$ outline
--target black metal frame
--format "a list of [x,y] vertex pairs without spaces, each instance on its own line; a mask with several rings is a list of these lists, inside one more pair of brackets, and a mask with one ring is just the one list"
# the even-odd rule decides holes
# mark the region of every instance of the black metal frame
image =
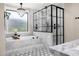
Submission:
[[[51,4],[53,5],[49,5],[45,7],[40,10],[37,11],[33,13],[33,29],[34,27],[34,14],[35,14],[49,7],[51,8],[51,12],[50,10],[51,14],[51,20],[50,18],[51,22],[51,29],[50,33],[54,32],[53,31],[53,25],[52,21],[53,23],[53,19],[52,16],[53,18],[52,11],[53,13],[52,8],[53,10],[52,6],[56,7],[56,39],[57,37],[56,41],[56,45],[58,45],[58,22],[57,24],[58,20],[58,16],[57,13],[58,13],[57,9],[59,9],[63,10],[63,44],[64,42],[64,9],[58,6]],[[45,31],[34,31],[37,32],[47,32]],[[61,36],[61,35],[60,34],[60,36]]]
[[[58,27],[57,28],[58,24],[57,21],[58,23],[58,17],[57,12],[58,14],[57,10],[57,6],[56,8],[56,38],[58,38]],[[58,39],[56,41],[56,46],[58,43]]]
[[52,18],[53,14],[52,16],[52,4],[51,6],[51,32],[53,32],[52,29],[52,20],[53,22]]

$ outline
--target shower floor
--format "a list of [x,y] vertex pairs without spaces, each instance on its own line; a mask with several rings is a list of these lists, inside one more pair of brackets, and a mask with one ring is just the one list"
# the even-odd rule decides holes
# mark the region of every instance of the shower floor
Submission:
[[19,50],[18,49],[15,51],[9,52],[8,51],[7,56],[53,56],[48,49],[49,48],[44,47],[46,46],[39,47],[41,46],[37,47],[34,47],[26,49],[28,48],[24,48],[23,50],[23,48]]

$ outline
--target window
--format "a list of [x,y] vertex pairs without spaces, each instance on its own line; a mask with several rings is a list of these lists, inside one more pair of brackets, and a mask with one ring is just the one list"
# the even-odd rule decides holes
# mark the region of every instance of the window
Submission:
[[[17,31],[18,32],[26,32],[28,30],[27,26],[27,22],[28,14],[27,13],[22,17],[19,16],[17,12],[13,11],[7,11],[5,12],[10,14],[9,15],[6,20],[6,30],[9,34],[9,32],[13,32]],[[6,17],[6,16],[5,15],[5,17]]]

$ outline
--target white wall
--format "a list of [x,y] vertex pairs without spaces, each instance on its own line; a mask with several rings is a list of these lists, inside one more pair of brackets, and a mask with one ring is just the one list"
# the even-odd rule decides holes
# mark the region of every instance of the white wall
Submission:
[[5,42],[4,29],[4,6],[1,2],[0,5],[0,55],[5,55]]
[[64,6],[64,10],[65,14],[64,12],[65,21],[64,19],[65,29],[65,40],[66,42],[69,41],[77,39],[79,39],[79,19],[75,19],[75,17],[79,17],[79,3],[74,4],[76,3],[68,3],[70,4],[65,4]]

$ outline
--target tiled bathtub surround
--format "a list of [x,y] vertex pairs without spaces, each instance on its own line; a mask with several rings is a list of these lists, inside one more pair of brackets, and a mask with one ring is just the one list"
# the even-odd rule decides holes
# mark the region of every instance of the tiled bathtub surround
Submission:
[[76,40],[62,44],[52,47],[50,47],[51,52],[55,55],[57,56],[57,55],[61,56],[65,55],[63,56],[68,56],[66,55],[71,56],[79,56],[79,39]]

